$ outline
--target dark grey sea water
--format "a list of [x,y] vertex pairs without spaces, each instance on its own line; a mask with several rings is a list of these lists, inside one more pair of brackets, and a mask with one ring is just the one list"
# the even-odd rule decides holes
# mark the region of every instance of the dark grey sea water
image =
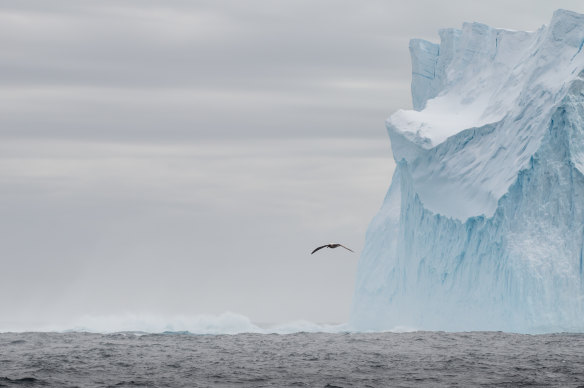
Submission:
[[13,387],[304,387],[370,387],[501,386],[508,387],[531,386],[584,387],[584,334],[524,335],[490,332],[456,333],[430,332],[409,333],[346,334],[316,334],[302,333],[283,335],[250,334],[228,335],[151,334],[145,335],[126,334],[50,333],[0,333],[0,386]]

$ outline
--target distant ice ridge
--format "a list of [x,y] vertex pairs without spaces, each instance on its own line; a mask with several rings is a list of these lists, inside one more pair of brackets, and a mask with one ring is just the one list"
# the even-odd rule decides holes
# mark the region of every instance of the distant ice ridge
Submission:
[[[230,312],[226,312],[216,315],[210,314],[166,316],[153,314],[89,315],[80,317],[64,322],[49,324],[14,324],[9,327],[0,326],[0,332],[23,332],[27,331],[42,332],[69,332],[114,333],[124,332],[147,333],[184,333],[206,335],[229,335],[245,333],[272,334],[288,334],[302,332],[317,333],[315,332],[334,333],[345,332],[349,330],[347,324],[320,324],[302,320],[279,324],[271,324],[261,325],[254,323],[246,316]],[[395,331],[409,331],[404,328],[396,328]]]
[[386,123],[397,167],[382,207],[370,225],[358,270],[351,322],[353,329],[383,329],[401,325],[429,330],[497,330],[528,332],[584,331],[584,58],[584,15],[558,9],[549,24],[532,33],[497,29],[478,23],[465,23],[461,29],[440,30],[440,45],[417,39],[411,40],[413,111],[399,110]]

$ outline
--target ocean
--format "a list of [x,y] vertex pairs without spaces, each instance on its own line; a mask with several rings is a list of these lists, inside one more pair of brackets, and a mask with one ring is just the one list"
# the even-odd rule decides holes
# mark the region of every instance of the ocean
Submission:
[[197,335],[185,333],[148,334],[140,333],[95,334],[89,333],[33,333],[0,333],[0,387],[341,387],[435,387],[448,386],[471,387],[522,387],[584,387],[584,334],[562,334],[528,335],[493,332],[448,333],[442,332],[378,333],[313,333],[277,334]]

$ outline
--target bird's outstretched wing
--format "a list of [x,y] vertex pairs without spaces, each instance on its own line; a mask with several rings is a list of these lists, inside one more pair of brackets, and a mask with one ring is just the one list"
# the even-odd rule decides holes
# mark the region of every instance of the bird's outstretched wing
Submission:
[[313,254],[319,250],[323,248],[328,247],[328,243],[327,245],[325,245],[318,247],[311,252],[311,254]]
[[339,244],[340,246],[352,252],[355,252],[349,248],[344,246],[345,245]]

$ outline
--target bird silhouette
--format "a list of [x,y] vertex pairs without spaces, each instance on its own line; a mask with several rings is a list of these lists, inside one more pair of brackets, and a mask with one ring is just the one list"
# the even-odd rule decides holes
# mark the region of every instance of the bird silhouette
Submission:
[[342,247],[352,252],[355,252],[352,250],[342,245],[342,244],[335,243],[333,244],[328,244],[318,247],[311,252],[311,254],[313,254],[319,250],[326,247],[327,248],[333,248]]

